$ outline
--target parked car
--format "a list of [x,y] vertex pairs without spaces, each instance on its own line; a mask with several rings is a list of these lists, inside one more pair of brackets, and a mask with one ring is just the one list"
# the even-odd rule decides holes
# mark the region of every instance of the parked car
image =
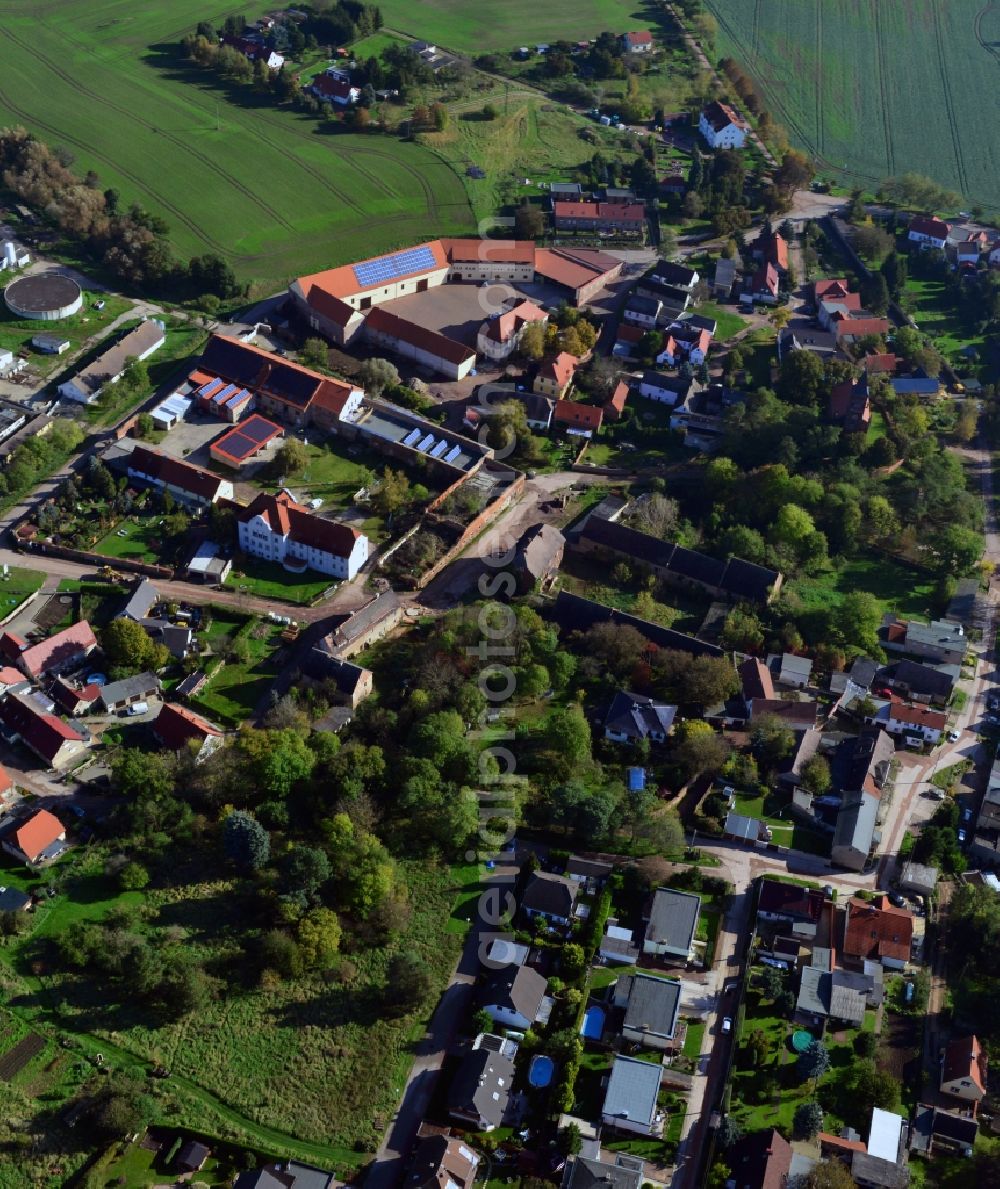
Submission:
[[891,904],[899,908],[904,908],[906,903],[904,898],[900,893],[889,892],[888,897]]
[[732,1019],[729,1017],[724,1017],[722,1021],[721,1030],[724,1035],[729,1034],[732,1030]]
[[953,743],[958,741],[961,737],[961,732],[957,730],[952,730],[948,732],[947,737],[948,741]]
[[960,827],[957,832],[957,837],[959,844],[965,844],[967,840],[967,834],[965,830]]

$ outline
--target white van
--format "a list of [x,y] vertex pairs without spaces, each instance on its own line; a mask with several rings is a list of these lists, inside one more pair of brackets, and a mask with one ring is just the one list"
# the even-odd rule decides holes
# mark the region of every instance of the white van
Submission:
[[128,707],[126,712],[129,717],[135,717],[147,713],[149,708],[147,701],[139,701]]

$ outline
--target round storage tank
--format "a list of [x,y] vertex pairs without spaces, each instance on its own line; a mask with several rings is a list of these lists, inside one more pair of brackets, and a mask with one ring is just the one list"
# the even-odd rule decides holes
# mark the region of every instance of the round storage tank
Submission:
[[19,278],[8,285],[4,291],[4,300],[11,312],[21,318],[43,321],[54,321],[71,316],[81,309],[83,302],[82,290],[78,283],[71,278],[57,273],[44,273]]

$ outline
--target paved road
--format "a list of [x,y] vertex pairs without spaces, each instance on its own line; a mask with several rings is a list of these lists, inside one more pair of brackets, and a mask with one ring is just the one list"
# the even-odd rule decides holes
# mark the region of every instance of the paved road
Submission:
[[[288,616],[301,623],[312,623],[336,613],[342,613],[360,607],[374,596],[362,586],[363,578],[342,584],[330,599],[315,607],[305,607],[295,604],[253,597],[233,591],[179,581],[155,579],[155,585],[162,594],[176,601],[185,601],[198,605],[215,604],[257,614],[275,613]],[[20,552],[0,547],[0,564],[40,569],[52,577],[75,579],[95,578],[98,566],[35,553],[30,550]]]

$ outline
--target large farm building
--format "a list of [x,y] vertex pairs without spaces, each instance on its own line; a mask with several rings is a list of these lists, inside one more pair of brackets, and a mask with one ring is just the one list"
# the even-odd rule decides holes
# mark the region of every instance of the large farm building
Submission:
[[[533,242],[466,239],[440,239],[387,255],[297,278],[289,292],[313,329],[340,346],[363,338],[456,381],[468,375],[477,363],[474,346],[382,307],[447,284],[500,285],[546,284],[576,305],[584,305],[620,274],[623,263],[617,258],[592,249],[538,248]],[[500,314],[503,307],[487,287],[480,302],[479,320]],[[472,307],[475,299],[470,295],[466,306]]]

